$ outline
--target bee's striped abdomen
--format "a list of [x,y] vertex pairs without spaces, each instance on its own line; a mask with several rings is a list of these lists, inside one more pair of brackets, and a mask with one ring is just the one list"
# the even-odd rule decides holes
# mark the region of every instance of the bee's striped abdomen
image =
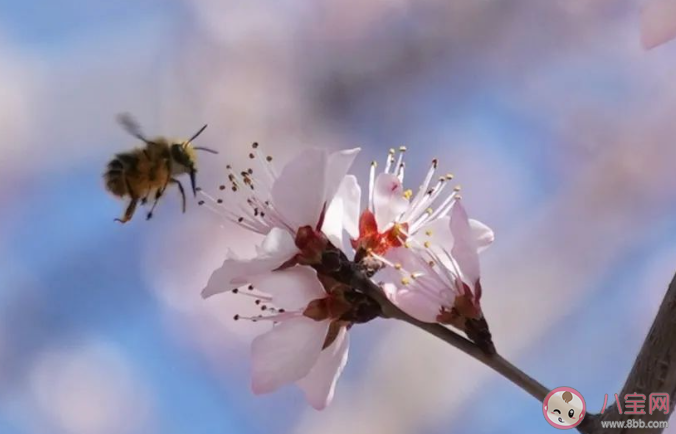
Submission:
[[127,182],[125,180],[125,169],[128,165],[123,162],[130,157],[128,155],[120,154],[110,161],[104,174],[104,177],[106,189],[116,196],[123,197],[128,194]]

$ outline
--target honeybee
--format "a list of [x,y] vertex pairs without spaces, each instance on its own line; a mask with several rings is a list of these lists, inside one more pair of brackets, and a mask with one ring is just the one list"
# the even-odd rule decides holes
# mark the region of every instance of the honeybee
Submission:
[[130,151],[117,154],[108,164],[104,176],[105,188],[114,195],[121,198],[129,197],[130,201],[122,217],[114,220],[124,224],[132,218],[139,201],[145,205],[152,195],[154,201],[151,208],[146,217],[150,219],[156,206],[169,184],[176,184],[181,195],[183,213],[186,209],[186,200],[184,188],[176,176],[186,173],[189,174],[193,193],[196,197],[196,150],[204,151],[217,154],[218,152],[208,148],[192,146],[192,142],[206,129],[207,125],[202,126],[189,140],[171,140],[164,137],[157,137],[151,140],[147,139],[143,134],[139,125],[130,114],[122,114],[118,116],[118,121],[127,132],[145,144],[144,148],[136,148]]

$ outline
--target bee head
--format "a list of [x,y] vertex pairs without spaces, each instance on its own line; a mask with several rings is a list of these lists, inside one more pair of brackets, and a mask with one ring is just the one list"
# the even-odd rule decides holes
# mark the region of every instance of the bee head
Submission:
[[196,138],[206,129],[207,125],[204,125],[201,129],[196,132],[191,138],[181,143],[173,143],[170,148],[171,158],[173,161],[173,168],[172,172],[175,174],[188,173],[190,177],[192,189],[195,196],[197,191],[196,184],[197,160],[195,150],[201,150],[216,154],[219,152],[206,148],[192,146],[192,141]]

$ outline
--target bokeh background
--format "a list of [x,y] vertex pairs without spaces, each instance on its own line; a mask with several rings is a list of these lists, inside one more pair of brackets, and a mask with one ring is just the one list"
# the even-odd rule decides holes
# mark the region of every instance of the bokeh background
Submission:
[[198,142],[221,150],[218,156],[202,155],[199,183],[207,190],[223,181],[226,163],[245,163],[249,143],[257,141],[280,160],[308,146],[363,147],[362,157],[352,171],[365,180],[370,159],[384,159],[387,148],[408,145],[408,185],[415,186],[434,156],[461,182],[470,212],[494,228],[498,239],[483,257],[484,305],[499,350],[548,387],[571,386],[583,393],[590,411],[600,411],[604,395],[619,392],[676,266],[676,43],[645,52],[639,42],[640,0],[482,0],[170,1],[0,0],[0,375],[0,434],[181,434],[262,433],[329,434],[556,433],[544,420],[540,403],[475,361],[406,325],[382,320],[353,328],[350,359],[331,408],[319,413],[309,408],[293,386],[270,396],[254,397],[249,390],[248,342],[260,330],[231,318],[243,301],[229,294],[203,301],[198,294],[229,247],[246,254],[256,241],[190,200],[187,214],[181,214],[178,193],[169,193],[149,223],[140,212],[126,227],[113,222],[125,206],[102,190],[101,172],[110,156],[135,144],[113,120],[117,112],[133,112],[149,134],[188,136],[205,122],[210,126]]

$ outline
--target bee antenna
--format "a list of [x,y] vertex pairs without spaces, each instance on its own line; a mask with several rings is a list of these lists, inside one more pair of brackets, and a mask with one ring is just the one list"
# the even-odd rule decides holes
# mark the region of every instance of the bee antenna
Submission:
[[142,141],[147,144],[150,143],[145,137],[142,132],[140,126],[133,117],[133,116],[128,113],[122,113],[117,116],[117,120],[120,125],[124,128],[126,132]]
[[208,125],[206,124],[198,130],[188,141],[188,142],[192,142],[195,139],[206,129]]
[[203,147],[193,147],[193,149],[198,150],[205,151],[214,154],[218,154],[218,151],[209,148]]

